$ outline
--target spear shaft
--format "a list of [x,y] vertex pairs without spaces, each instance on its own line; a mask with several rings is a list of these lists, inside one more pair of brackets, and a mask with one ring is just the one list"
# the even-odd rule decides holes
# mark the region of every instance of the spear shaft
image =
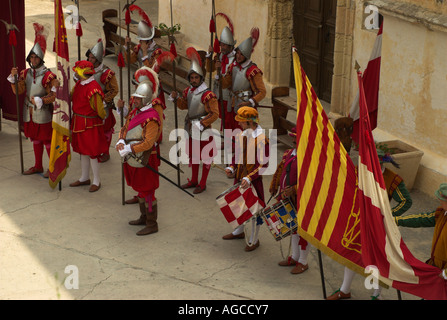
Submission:
[[[177,102],[177,98],[175,98],[174,101],[175,126],[176,130],[176,137],[177,141],[176,145],[177,157],[179,157],[178,142],[178,119]],[[170,0],[171,25],[170,37],[171,45],[175,46],[175,42],[173,26],[173,13],[172,0]],[[176,66],[175,57],[172,62],[173,70],[173,88],[175,92],[177,90],[176,83]],[[177,165],[177,180],[179,187],[180,185],[180,167],[178,163]]]
[[[18,133],[20,152],[21,173],[25,172],[24,171],[23,156],[23,151],[21,135],[21,120],[18,91],[18,74],[14,75],[15,85],[15,91],[16,103],[17,113],[18,129]],[[12,9],[11,0],[9,0],[10,16],[11,23],[9,32],[15,32],[12,28],[13,24],[12,13]],[[15,47],[16,46],[12,45],[12,49],[13,67],[16,68],[16,60]]]
[[[121,174],[122,196],[122,205],[125,205],[125,184],[124,179],[125,181],[124,172],[124,165],[122,162],[121,167]],[[120,94],[120,100],[123,100],[123,76],[122,67],[120,64],[119,68]],[[121,128],[123,127],[124,123],[124,110],[122,109],[120,113],[120,120]],[[119,55],[122,54],[121,28],[120,26],[119,31],[119,37],[120,41],[119,46]],[[120,1],[119,4],[119,24],[121,27],[121,10]],[[130,105],[130,100],[129,103]]]

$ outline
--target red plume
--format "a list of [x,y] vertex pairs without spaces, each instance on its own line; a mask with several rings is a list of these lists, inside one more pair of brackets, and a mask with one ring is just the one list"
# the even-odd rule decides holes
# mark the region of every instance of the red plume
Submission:
[[177,53],[176,48],[174,42],[172,42],[170,46],[170,51],[173,55],[175,59],[177,57]]
[[46,35],[44,32],[44,26],[38,23],[33,23],[33,25],[35,32],[35,40],[34,44],[39,43],[40,46],[44,54],[46,51]]
[[164,62],[172,62],[175,58],[173,54],[169,51],[163,51],[157,58],[155,63],[153,69],[155,72],[159,73],[161,67]]
[[125,15],[125,21],[126,25],[129,25],[131,22],[130,11],[131,10],[127,9]]
[[124,57],[123,56],[122,52],[120,52],[118,56],[118,67],[122,68],[125,67]]
[[230,18],[225,14],[221,12],[220,12],[216,14],[216,17],[220,16],[224,18],[226,21],[229,27],[230,31],[234,34],[234,29],[233,24]]
[[80,37],[83,35],[82,26],[81,28],[81,24],[79,21],[77,24],[76,32],[76,36]]
[[209,29],[210,33],[215,33],[216,31],[215,21],[214,20],[212,16],[210,20]]
[[143,76],[144,76],[148,77],[150,82],[151,82],[154,95],[157,95],[158,93],[158,83],[159,85],[158,77],[152,69],[145,67],[138,69],[135,73],[135,79],[139,84],[140,82],[139,78]]
[[188,58],[188,59],[192,60],[196,60],[202,68],[202,62],[200,56],[197,51],[194,47],[190,47],[186,49],[186,54]]
[[220,52],[220,43],[218,39],[216,38],[214,41],[213,48],[213,52],[219,54]]
[[138,11],[139,15],[141,16],[142,20],[146,22],[151,29],[153,27],[152,23],[149,18],[145,11],[138,6],[136,5],[130,5],[129,7],[130,11],[134,11],[134,10]]
[[259,28],[255,27],[253,27],[250,32],[250,35],[252,39],[252,48],[254,49],[256,45],[258,42],[260,34]]

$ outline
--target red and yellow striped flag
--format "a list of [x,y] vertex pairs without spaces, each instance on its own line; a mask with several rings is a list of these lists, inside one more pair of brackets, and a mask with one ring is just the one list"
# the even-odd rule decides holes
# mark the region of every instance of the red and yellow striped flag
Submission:
[[55,0],[55,32],[54,51],[56,55],[57,76],[61,83],[56,93],[56,99],[54,105],[52,126],[53,130],[49,166],[50,175],[49,178],[49,183],[52,188],[55,188],[65,175],[71,159],[70,144],[69,138],[70,136],[70,80],[69,54],[66,29],[61,0]]
[[297,94],[297,121],[296,125],[297,137],[298,172],[297,195],[297,219],[300,235],[324,253],[340,263],[359,273],[364,274],[364,268],[361,257],[361,246],[357,194],[357,178],[355,166],[340,141],[327,117],[319,100],[300,64],[299,58],[295,48],[292,50]]

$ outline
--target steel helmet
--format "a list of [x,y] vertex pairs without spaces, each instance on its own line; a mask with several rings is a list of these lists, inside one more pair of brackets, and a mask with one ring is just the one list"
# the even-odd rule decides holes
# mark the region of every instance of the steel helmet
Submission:
[[91,52],[96,59],[96,60],[102,63],[104,54],[104,49],[102,39],[98,39],[98,41],[91,49],[87,50],[86,55],[87,58],[89,58],[89,55]]

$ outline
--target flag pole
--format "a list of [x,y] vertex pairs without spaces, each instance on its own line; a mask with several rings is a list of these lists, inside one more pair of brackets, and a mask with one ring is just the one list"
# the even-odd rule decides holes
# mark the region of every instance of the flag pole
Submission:
[[[21,118],[19,102],[18,89],[18,76],[17,73],[14,77],[15,83],[15,90],[17,114],[18,127],[19,147],[20,151],[20,155],[21,173],[23,174],[24,170],[23,157],[23,151],[21,133]],[[7,26],[7,30],[11,39],[12,36],[16,42],[15,33],[14,29],[19,31],[17,27],[13,24],[12,13],[12,9],[11,0],[9,0],[10,16],[11,24]],[[12,50],[13,66],[15,68],[17,67],[16,62],[16,58],[15,49],[16,43],[11,43]]]
[[322,284],[323,298],[326,300],[327,297],[325,284],[324,277],[323,263],[322,260],[321,252],[318,248],[317,252],[318,251],[319,266],[320,272],[321,282]]

